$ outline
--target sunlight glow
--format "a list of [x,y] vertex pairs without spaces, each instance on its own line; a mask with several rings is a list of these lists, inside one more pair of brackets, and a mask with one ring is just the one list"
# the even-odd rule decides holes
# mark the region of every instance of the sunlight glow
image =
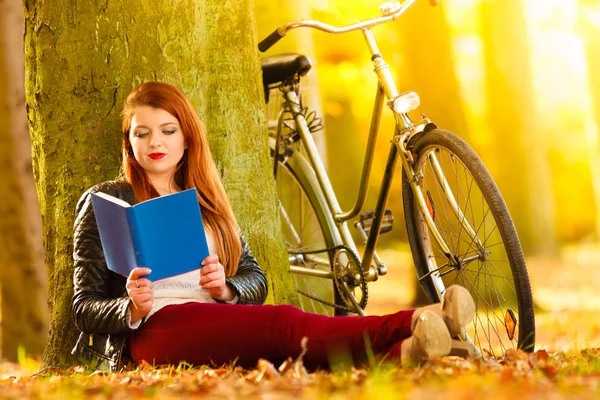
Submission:
[[[373,31],[381,52],[397,80],[399,93],[414,90],[422,97],[423,104],[412,117],[418,119],[421,112],[431,116],[437,122],[441,118],[430,110],[432,94],[423,94],[423,84],[441,88],[438,101],[456,101],[461,103],[459,115],[453,116],[465,132],[459,132],[477,152],[493,175],[507,169],[506,158],[498,153],[498,143],[503,140],[504,130],[511,129],[510,121],[499,129],[494,124],[502,123],[502,118],[495,119],[490,114],[490,89],[499,89],[489,79],[486,52],[491,49],[492,54],[510,54],[512,44],[490,36],[489,28],[483,24],[494,20],[494,15],[484,15],[487,6],[506,13],[496,22],[498,27],[517,28],[524,34],[518,52],[527,59],[514,61],[525,69],[520,83],[518,68],[506,71],[512,83],[510,98],[526,107],[520,116],[518,111],[507,117],[515,120],[515,127],[528,130],[518,133],[525,136],[521,145],[531,148],[518,156],[531,155],[531,161],[518,161],[524,166],[536,159],[529,168],[541,167],[536,172],[552,191],[553,198],[548,197],[547,204],[571,204],[570,208],[548,206],[548,213],[554,216],[558,241],[580,239],[595,230],[600,233],[600,216],[600,184],[595,183],[600,166],[599,131],[600,111],[600,90],[592,85],[597,80],[600,47],[600,3],[596,0],[520,0],[512,3],[501,0],[443,0],[435,12],[443,11],[444,21],[434,18],[434,10],[422,1],[396,22],[380,26]],[[356,120],[351,128],[359,138],[361,145],[365,145],[371,114],[375,77],[372,64],[359,34],[343,37],[322,35],[316,44],[323,61],[318,68],[322,93],[330,102],[327,108],[328,115],[335,118],[351,115]],[[379,3],[368,0],[312,0],[313,17],[334,24],[342,25],[373,16]],[[447,85],[448,73],[436,75],[429,70],[420,73],[416,62],[436,62],[439,57],[441,68],[453,68],[457,85]],[[381,132],[392,132],[394,121],[384,112]],[[450,53],[443,46],[444,40],[432,40],[433,35],[448,35]],[[382,170],[384,157],[375,157],[374,174]],[[436,25],[423,29],[419,23],[430,16]],[[502,71],[495,70],[494,75],[498,85],[502,85]],[[386,141],[379,141],[377,151],[387,151]],[[423,49],[433,43],[442,47]],[[451,86],[457,93],[444,92]],[[507,198],[516,197],[517,193],[508,193]],[[500,49],[489,46],[505,46]]]

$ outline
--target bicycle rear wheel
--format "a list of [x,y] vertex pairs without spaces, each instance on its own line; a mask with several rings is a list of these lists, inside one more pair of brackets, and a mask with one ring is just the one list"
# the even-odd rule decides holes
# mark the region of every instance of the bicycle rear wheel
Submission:
[[[451,252],[451,257],[446,256],[427,225],[416,203],[416,199],[405,173],[403,173],[403,199],[408,236],[418,276],[423,289],[432,302],[440,301],[446,288],[453,284],[459,284],[467,288],[475,299],[477,314],[467,333],[485,357],[502,355],[508,349],[520,348],[529,351],[533,351],[535,340],[534,312],[530,284],[522,251],[515,228],[505,204],[491,176],[474,151],[461,139],[451,132],[435,129],[408,143],[415,160],[414,168],[418,182],[417,187],[423,195],[429,212]],[[459,212],[453,207],[447,193],[453,193]],[[468,227],[472,228],[476,235],[468,235]],[[440,178],[440,168],[446,180]]]
[[[290,265],[328,273],[332,272],[332,261],[331,254],[326,250],[335,247],[335,233],[327,221],[327,210],[325,205],[309,182],[307,175],[312,171],[303,164],[303,158],[293,156],[291,149],[285,149],[289,152],[279,160],[276,177],[276,184],[278,199],[278,205],[281,221],[282,231],[285,239]],[[294,280],[301,308],[305,311],[325,315],[347,315],[347,311],[335,306],[343,303],[332,279],[324,278],[293,273]]]

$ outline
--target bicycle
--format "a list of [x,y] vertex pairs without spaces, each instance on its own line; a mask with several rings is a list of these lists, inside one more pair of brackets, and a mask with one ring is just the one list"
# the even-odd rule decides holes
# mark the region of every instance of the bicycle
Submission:
[[[370,129],[356,202],[350,211],[342,212],[311,134],[321,127],[320,120],[302,104],[299,95],[299,83],[312,67],[305,55],[289,54],[263,58],[263,81],[267,104],[272,91],[280,91],[283,99],[277,120],[270,124],[269,141],[279,201],[279,208],[290,264],[302,308],[309,311],[340,315],[354,313],[363,316],[368,297],[368,284],[386,273],[387,269],[375,250],[379,235],[391,230],[393,218],[386,206],[397,160],[401,161],[403,205],[409,242],[419,282],[430,302],[441,302],[446,287],[455,282],[467,287],[476,301],[477,315],[471,327],[461,333],[460,338],[475,345],[477,355],[484,357],[499,356],[512,347],[532,351],[535,344],[535,327],[532,295],[524,257],[516,231],[503,199],[487,169],[473,150],[457,135],[441,129],[425,115],[419,124],[414,123],[407,114],[419,106],[420,100],[416,92],[398,93],[388,66],[379,52],[371,27],[399,18],[416,1],[388,2],[380,6],[381,16],[342,27],[336,27],[314,20],[293,21],[279,27],[259,44],[259,50],[266,51],[293,29],[307,27],[335,34],[360,30],[366,41],[378,80]],[[360,214],[364,206],[379,123],[385,100],[393,113],[396,125],[375,209]],[[347,222],[357,217],[355,225],[364,242],[364,252],[360,257]]]

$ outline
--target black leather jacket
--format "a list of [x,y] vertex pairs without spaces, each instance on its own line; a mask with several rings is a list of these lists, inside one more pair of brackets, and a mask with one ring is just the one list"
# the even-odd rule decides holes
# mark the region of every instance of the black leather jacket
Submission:
[[[90,193],[100,191],[122,199],[131,204],[135,203],[133,190],[126,181],[118,180],[98,184],[84,193],[77,204],[76,212],[77,216],[74,225],[74,280],[73,315],[75,323],[81,333],[72,352],[80,362],[87,364],[94,368],[115,371],[128,360],[129,355],[126,344],[129,332],[133,330],[128,327],[126,317],[130,301],[125,288],[126,278],[111,271],[107,268],[92,206]],[[266,278],[240,232],[242,251],[236,275],[227,278],[227,282],[233,287],[239,298],[238,304],[263,304],[267,294]]]

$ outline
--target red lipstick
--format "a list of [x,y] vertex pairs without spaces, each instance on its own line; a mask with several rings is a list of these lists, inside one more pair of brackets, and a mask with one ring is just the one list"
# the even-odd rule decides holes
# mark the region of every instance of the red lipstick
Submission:
[[161,159],[167,154],[163,153],[160,153],[157,152],[149,154],[149,157],[153,159],[153,160],[157,160]]

